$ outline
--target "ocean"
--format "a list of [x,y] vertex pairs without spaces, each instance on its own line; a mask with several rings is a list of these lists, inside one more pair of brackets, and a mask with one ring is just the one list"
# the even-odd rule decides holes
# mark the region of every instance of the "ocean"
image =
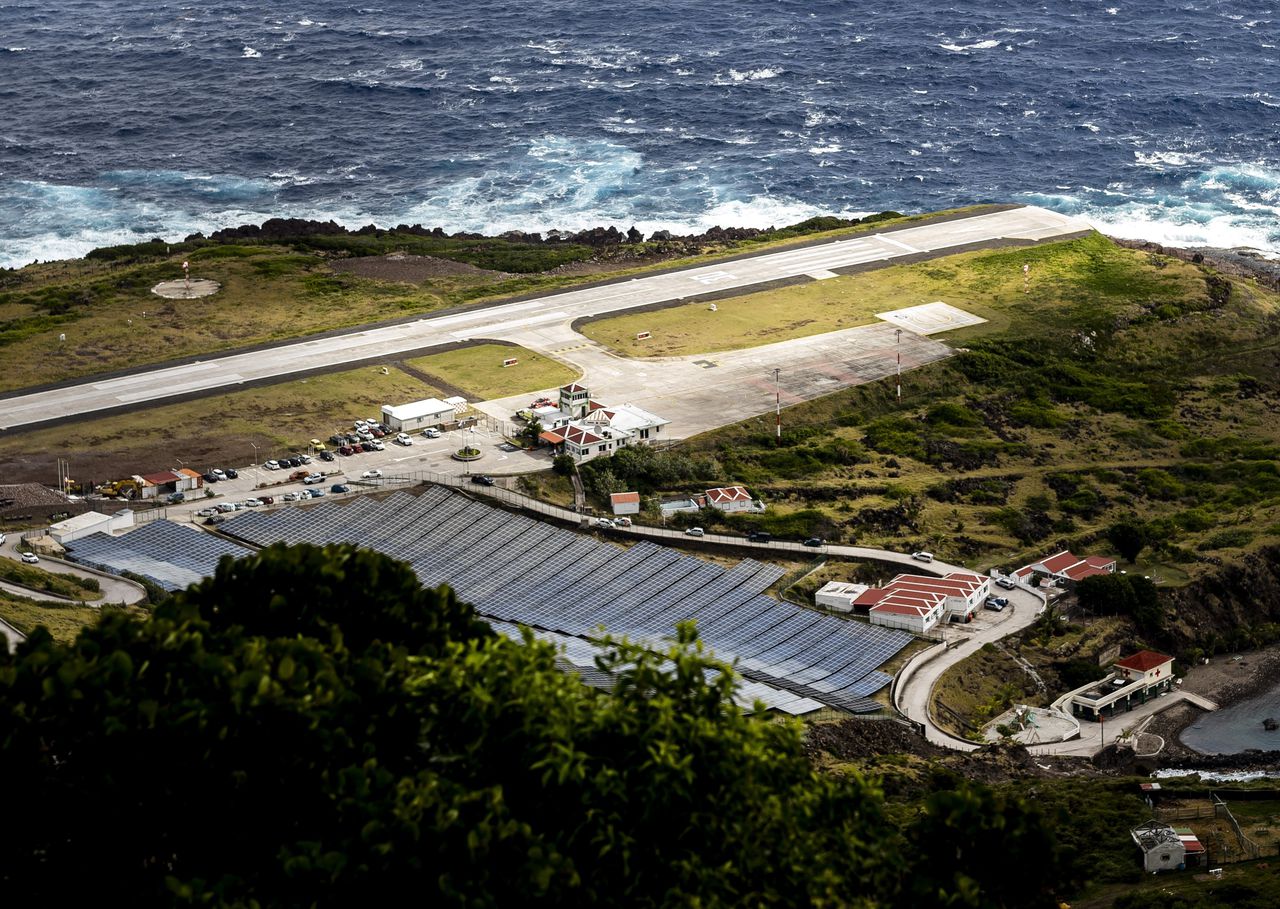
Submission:
[[1270,718],[1280,722],[1280,685],[1261,694],[1213,712],[1206,713],[1185,729],[1180,736],[1182,743],[1195,750],[1207,754],[1237,754],[1252,749],[1267,751],[1280,751],[1280,731],[1267,731],[1262,724],[1264,719]]
[[0,266],[75,256],[97,246],[187,234],[279,216],[332,219],[346,225],[414,223],[487,233],[605,225],[694,232],[713,226],[781,226],[817,214],[931,210],[978,202],[1025,202],[1084,216],[1109,234],[1183,245],[1248,246],[1280,256],[1280,15],[1275,0],[1117,0],[855,3],[826,0],[654,0],[356,4],[323,1],[160,3],[133,0],[0,1]]

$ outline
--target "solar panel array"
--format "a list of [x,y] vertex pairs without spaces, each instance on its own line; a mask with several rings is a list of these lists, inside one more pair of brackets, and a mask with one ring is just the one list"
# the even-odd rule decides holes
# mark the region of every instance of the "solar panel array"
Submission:
[[661,647],[681,620],[695,619],[702,639],[719,658],[735,663],[741,676],[799,697],[859,713],[880,709],[869,697],[889,683],[890,677],[876,670],[913,639],[903,631],[857,623],[807,610],[763,595],[763,591],[783,574],[778,567],[746,560],[728,569],[643,540],[625,550],[594,538],[482,504],[435,486],[417,497],[401,491],[379,501],[366,497],[308,508],[244,513],[223,526],[224,531],[256,545],[276,543],[350,543],[374,549],[411,564],[424,586],[448,583],[484,617],[573,638],[598,637],[602,630],[648,646]]
[[[596,658],[605,649],[599,644],[583,639],[535,629],[535,638],[553,645],[561,655],[561,668],[578,673],[587,684],[604,689],[612,688],[613,676],[597,667]],[[775,709],[796,716],[814,712],[824,706],[821,702],[761,683],[740,678],[736,681],[733,702],[742,708],[750,710],[758,701],[767,709]],[[504,622],[490,620],[490,624],[500,633],[514,640],[523,640],[519,626]],[[708,669],[705,674],[709,677],[713,674]]]
[[226,555],[238,558],[253,554],[251,550],[187,526],[166,520],[156,520],[119,537],[100,532],[77,539],[66,544],[67,552],[73,560],[97,569],[117,574],[129,572],[145,577],[165,589],[172,591],[182,589],[214,573],[218,561]]

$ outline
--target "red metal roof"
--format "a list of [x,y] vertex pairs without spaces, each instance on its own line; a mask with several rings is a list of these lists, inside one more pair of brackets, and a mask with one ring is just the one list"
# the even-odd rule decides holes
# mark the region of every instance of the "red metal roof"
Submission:
[[890,594],[890,590],[883,588],[871,588],[858,595],[853,601],[853,605],[858,606],[864,606],[875,605]]
[[1080,559],[1068,551],[1063,551],[1044,560],[1040,563],[1048,573],[1057,573],[1081,561]]
[[753,499],[747,489],[742,486],[732,486],[706,490],[706,493],[709,503],[713,505],[741,502],[749,502]]
[[1082,562],[1068,568],[1061,573],[1072,580],[1078,581],[1088,577],[1099,575],[1109,574],[1112,573],[1105,568],[1096,566]]
[[157,473],[146,475],[142,475],[142,479],[154,485],[163,485],[177,481],[180,478],[171,472],[157,472]]
[[1173,660],[1174,657],[1147,650],[1143,650],[1116,662],[1114,665],[1140,672],[1146,672]]
[[1104,569],[1114,568],[1116,561],[1114,558],[1106,556],[1087,556],[1083,561],[1091,566]]
[[563,436],[553,431],[543,431],[539,437],[543,440],[548,442],[551,444],[559,444],[565,441]]
[[928,615],[934,607],[921,604],[915,605],[904,603],[884,602],[871,607],[870,613],[888,613],[924,617]]
[[622,504],[638,504],[640,500],[639,492],[623,492],[610,495],[611,503],[615,505]]

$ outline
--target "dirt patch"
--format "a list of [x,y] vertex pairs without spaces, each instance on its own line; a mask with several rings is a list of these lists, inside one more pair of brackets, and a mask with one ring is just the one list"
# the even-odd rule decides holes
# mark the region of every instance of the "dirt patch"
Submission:
[[419,284],[433,278],[455,276],[484,278],[488,280],[501,280],[512,277],[505,273],[478,268],[469,264],[435,257],[403,254],[391,254],[384,256],[361,257],[338,260],[331,263],[331,268],[336,272],[355,275],[359,277],[391,282]]

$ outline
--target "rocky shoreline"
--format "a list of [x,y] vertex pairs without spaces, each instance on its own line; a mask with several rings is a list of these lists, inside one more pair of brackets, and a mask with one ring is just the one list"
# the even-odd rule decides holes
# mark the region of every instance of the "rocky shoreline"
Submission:
[[[1274,687],[1280,672],[1280,644],[1245,653],[1213,657],[1208,665],[1194,666],[1183,675],[1183,690],[1202,695],[1225,707],[1249,699]],[[1204,711],[1183,702],[1156,715],[1145,731],[1163,737],[1166,743],[1158,757],[1159,767],[1193,770],[1276,770],[1280,765],[1280,750],[1260,751],[1253,750],[1231,755],[1202,754],[1185,745],[1178,739],[1185,728],[1204,715]],[[1280,732],[1277,732],[1277,745],[1280,749]]]

